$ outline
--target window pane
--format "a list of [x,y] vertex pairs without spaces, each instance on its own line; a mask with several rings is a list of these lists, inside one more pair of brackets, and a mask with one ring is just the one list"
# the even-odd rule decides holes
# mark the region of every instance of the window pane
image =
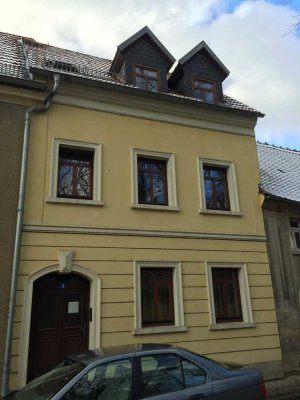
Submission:
[[152,79],[148,79],[148,86],[147,88],[149,91],[156,92],[158,91],[158,83],[157,81]]
[[206,374],[204,370],[203,370],[199,367],[191,362],[184,359],[182,359],[182,366],[184,375],[185,387],[190,387],[204,384],[206,381]]
[[157,75],[158,75],[157,71],[144,69],[144,75],[149,77],[156,78],[157,80]]
[[146,82],[145,78],[138,76],[136,76],[136,85],[138,88],[145,89],[146,87]]
[[57,185],[57,193],[58,197],[87,198],[92,198],[93,165],[94,153],[90,151],[79,150],[64,148],[59,148],[58,180]]
[[230,208],[228,192],[227,175],[227,169],[223,168],[207,166],[203,165],[203,169],[204,183],[204,187],[206,203],[206,209],[229,210]]
[[243,321],[242,314],[241,301],[240,297],[239,280],[238,275],[240,271],[236,268],[213,268],[212,271],[213,289],[215,308],[216,322],[237,321]]
[[166,325],[174,324],[174,310],[173,287],[173,268],[141,268],[141,302],[142,324],[143,327],[147,326]]
[[173,392],[184,388],[182,373],[180,362],[177,356],[170,354],[162,354],[158,355],[154,355],[141,357],[141,362],[143,386],[142,398],[153,396],[165,393]]
[[205,93],[205,101],[208,103],[214,103],[215,101],[215,97],[213,92],[207,91]]
[[121,360],[113,362],[107,363],[96,367],[90,371],[84,376],[61,398],[65,400],[74,399],[81,399],[88,400],[92,399],[103,400],[115,400],[119,399],[126,400],[130,400],[131,387],[132,371],[131,360]]
[[139,203],[143,203],[164,205],[168,205],[167,189],[166,160],[158,160],[154,159],[138,158],[138,199]]

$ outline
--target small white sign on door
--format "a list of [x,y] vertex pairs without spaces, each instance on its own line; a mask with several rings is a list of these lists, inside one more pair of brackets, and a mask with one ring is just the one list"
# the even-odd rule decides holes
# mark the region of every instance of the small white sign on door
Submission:
[[79,313],[79,303],[78,301],[74,301],[72,302],[68,302],[68,314],[74,314]]

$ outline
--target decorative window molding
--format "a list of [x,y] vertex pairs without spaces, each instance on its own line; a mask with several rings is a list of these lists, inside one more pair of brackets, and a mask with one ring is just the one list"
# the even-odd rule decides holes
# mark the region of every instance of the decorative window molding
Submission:
[[[175,158],[174,154],[170,153],[155,152],[146,150],[132,149],[132,208],[142,208],[159,210],[174,211],[179,211],[177,203],[176,181],[175,172]],[[139,172],[138,163],[139,159],[144,159],[153,160],[155,164],[160,161],[164,162],[166,167],[166,179],[164,183],[167,187],[164,188],[166,193],[167,202],[164,204],[156,204],[151,201],[147,202],[143,199],[139,199]]]
[[290,232],[291,244],[293,252],[293,253],[298,254],[300,254],[300,220],[293,218],[291,218],[290,221]]
[[[51,172],[49,196],[47,200],[48,202],[81,204],[90,205],[103,205],[101,194],[101,158],[102,148],[101,144],[83,142],[79,141],[74,141],[57,138],[53,139]],[[90,198],[79,197],[75,198],[69,197],[63,197],[58,194],[58,188],[57,184],[58,180],[59,164],[59,154],[61,149],[64,149],[72,151],[77,151],[91,153],[93,154],[92,163],[91,191],[92,193]]]
[[[213,330],[216,329],[222,329],[245,328],[254,327],[251,302],[247,272],[247,268],[245,263],[207,263],[206,266],[207,271],[208,289],[209,302],[210,316],[210,324],[209,328]],[[217,322],[216,313],[216,309],[214,292],[213,275],[212,271],[214,268],[223,269],[237,269],[238,273],[238,279],[239,293],[240,299],[237,300],[240,304],[242,313],[242,321]]]
[[[198,167],[199,175],[199,181],[200,203],[200,208],[199,212],[205,214],[215,214],[237,216],[241,216],[239,205],[238,194],[236,179],[235,166],[233,162],[224,161],[218,160],[206,159],[198,158],[199,168]],[[204,177],[205,167],[215,167],[220,170],[224,169],[226,173],[227,188],[228,192],[228,209],[224,209],[220,208],[212,209],[207,206],[206,196],[205,189],[205,179]]]
[[[134,292],[135,296],[135,326],[134,333],[135,335],[142,334],[166,333],[171,332],[179,332],[188,331],[184,324],[183,298],[182,291],[181,264],[177,262],[167,262],[135,261],[134,271],[135,275],[135,288]],[[142,296],[141,289],[142,285],[141,280],[141,271],[143,268],[148,269],[170,269],[172,272],[173,295],[174,311],[174,323],[172,324],[163,325],[143,326],[142,315]]]

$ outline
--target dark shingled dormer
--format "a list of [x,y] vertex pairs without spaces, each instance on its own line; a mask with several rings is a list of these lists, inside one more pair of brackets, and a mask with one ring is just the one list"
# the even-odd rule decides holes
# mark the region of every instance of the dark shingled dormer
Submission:
[[185,96],[198,98],[208,103],[217,104],[215,103],[223,102],[223,94],[222,83],[229,74],[229,71],[212,51],[206,43],[203,41],[179,60],[175,69],[169,78],[169,88],[174,91]]
[[111,65],[110,72],[117,75],[120,80],[146,90],[157,92],[168,92],[168,86],[167,75],[169,70],[174,63],[175,59],[157,38],[147,26],[146,26],[117,47],[117,51]]

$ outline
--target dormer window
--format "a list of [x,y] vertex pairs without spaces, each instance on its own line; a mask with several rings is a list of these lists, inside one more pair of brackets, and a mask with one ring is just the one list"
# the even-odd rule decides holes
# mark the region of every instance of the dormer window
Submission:
[[147,90],[153,92],[158,92],[159,90],[159,72],[158,70],[142,66],[135,65],[134,68],[134,80],[135,86],[136,86],[141,89]]
[[216,93],[215,82],[196,79],[194,77],[193,82],[193,90],[194,96],[195,98],[203,100],[204,102],[211,103],[211,104],[216,103]]

